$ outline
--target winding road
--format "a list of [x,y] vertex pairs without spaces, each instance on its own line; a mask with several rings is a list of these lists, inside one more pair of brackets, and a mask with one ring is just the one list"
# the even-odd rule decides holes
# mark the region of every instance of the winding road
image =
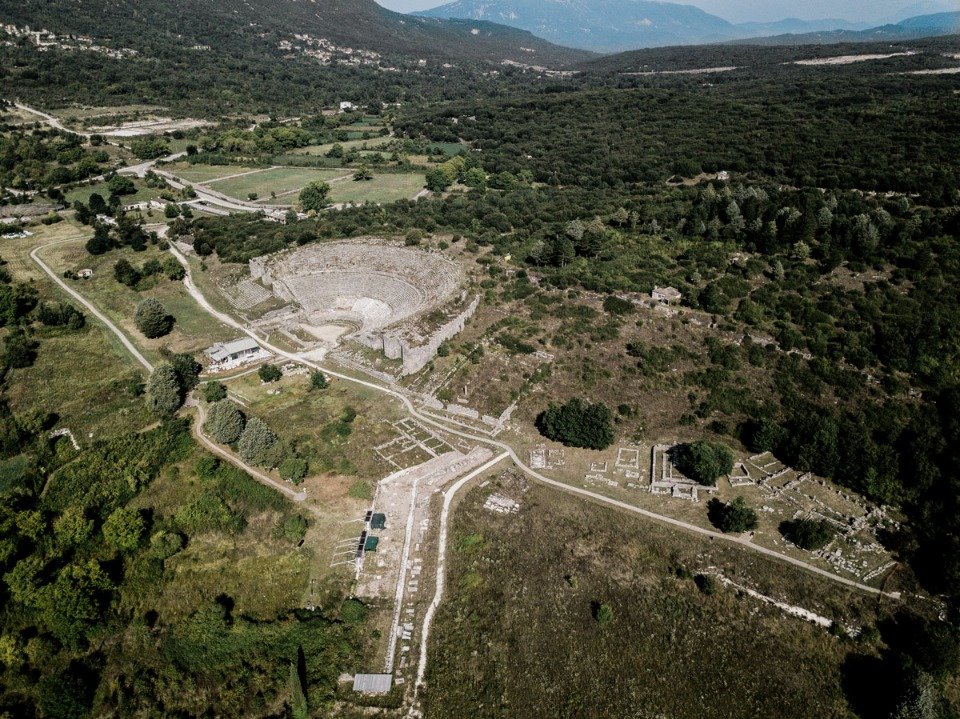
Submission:
[[564,483],[545,476],[528,467],[519,457],[513,448],[505,443],[450,427],[445,423],[418,411],[408,397],[400,392],[376,383],[333,371],[297,354],[285,351],[263,339],[247,327],[230,316],[213,308],[193,281],[190,266],[185,256],[171,242],[170,251],[186,269],[184,283],[188,291],[205,310],[217,319],[256,340],[261,346],[277,355],[320,371],[330,376],[386,394],[400,401],[408,413],[419,421],[451,434],[500,450],[508,454],[517,467],[537,481],[565,492],[579,496],[720,541],[736,545],[793,565],[842,584],[868,593],[899,599],[900,594],[896,592],[884,592],[876,588],[838,575],[803,561],[751,543],[738,536],[731,536],[637,507],[628,503],[585,489]]

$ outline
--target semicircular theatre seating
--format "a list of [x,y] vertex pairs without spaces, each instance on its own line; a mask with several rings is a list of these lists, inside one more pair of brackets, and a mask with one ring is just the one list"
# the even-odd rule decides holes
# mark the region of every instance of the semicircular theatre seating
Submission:
[[398,278],[378,273],[366,272],[328,272],[285,278],[284,283],[291,294],[313,321],[322,320],[326,314],[332,320],[339,318],[351,318],[361,324],[364,330],[376,329],[405,318],[417,312],[424,304],[423,294],[411,284]]

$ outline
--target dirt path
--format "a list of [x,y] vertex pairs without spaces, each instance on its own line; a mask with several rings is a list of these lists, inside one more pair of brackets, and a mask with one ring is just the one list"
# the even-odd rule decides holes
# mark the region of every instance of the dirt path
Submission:
[[153,366],[117,326],[90,302],[79,293],[65,283],[39,256],[39,252],[47,247],[85,239],[82,237],[74,237],[45,244],[36,248],[30,252],[31,259],[63,290],[79,303],[100,321],[120,340],[123,345],[145,369],[148,373],[153,371]]
[[445,584],[446,564],[446,548],[448,531],[449,515],[453,500],[458,491],[471,480],[484,473],[503,460],[509,457],[509,453],[503,452],[463,477],[444,492],[442,509],[440,519],[435,594],[424,616],[421,633],[420,648],[416,677],[414,685],[414,698],[423,683],[427,664],[427,648],[430,628],[435,614],[442,599]]
[[216,455],[230,462],[262,483],[267,485],[280,492],[295,502],[302,502],[308,497],[305,490],[297,492],[247,464],[237,457],[214,442],[201,431],[206,418],[204,407],[201,403],[191,396],[185,405],[189,407],[197,407],[197,420],[193,424],[193,432],[195,436],[205,447]]
[[400,392],[370,381],[357,378],[330,370],[301,356],[281,349],[268,343],[247,327],[231,317],[213,308],[192,281],[190,266],[183,254],[171,243],[170,251],[186,269],[184,283],[190,293],[204,309],[222,322],[237,329],[258,342],[261,346],[279,356],[321,371],[330,376],[386,394],[400,401],[408,413],[423,423],[449,433],[507,453],[519,469],[538,481],[565,492],[590,499],[596,502],[639,515],[713,539],[737,545],[744,548],[793,565],[849,587],[873,594],[899,599],[899,592],[886,593],[874,587],[846,578],[803,561],[751,543],[738,536],[731,536],[650,511],[625,502],[544,476],[526,465],[511,446],[499,441],[450,427],[445,423],[419,412],[408,397]]

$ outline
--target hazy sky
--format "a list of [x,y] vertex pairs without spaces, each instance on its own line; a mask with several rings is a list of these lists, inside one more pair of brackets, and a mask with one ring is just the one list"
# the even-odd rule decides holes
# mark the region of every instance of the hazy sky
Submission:
[[[919,14],[947,9],[960,9],[960,0],[805,0],[801,2],[789,0],[677,0],[692,4],[733,22],[754,21],[768,21],[792,17],[804,19],[839,18],[853,21],[878,22],[892,16],[901,16],[903,10],[909,8],[914,11],[906,14]],[[397,11],[406,12],[434,7],[450,0],[377,0],[381,5]]]

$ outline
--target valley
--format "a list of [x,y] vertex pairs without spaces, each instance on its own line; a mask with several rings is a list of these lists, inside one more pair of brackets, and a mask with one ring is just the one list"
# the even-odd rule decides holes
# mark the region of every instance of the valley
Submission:
[[[661,36],[666,46],[601,56],[567,47],[569,35],[494,25],[490,11],[458,21],[401,15],[362,0],[323,3],[84,3],[71,15],[32,0],[4,8],[0,124],[0,717],[171,716],[338,717],[832,717],[847,719],[951,718],[960,708],[958,463],[960,215],[958,34],[894,35],[881,42],[683,45],[680,35]],[[571,3],[565,10],[582,23],[620,7]]]

